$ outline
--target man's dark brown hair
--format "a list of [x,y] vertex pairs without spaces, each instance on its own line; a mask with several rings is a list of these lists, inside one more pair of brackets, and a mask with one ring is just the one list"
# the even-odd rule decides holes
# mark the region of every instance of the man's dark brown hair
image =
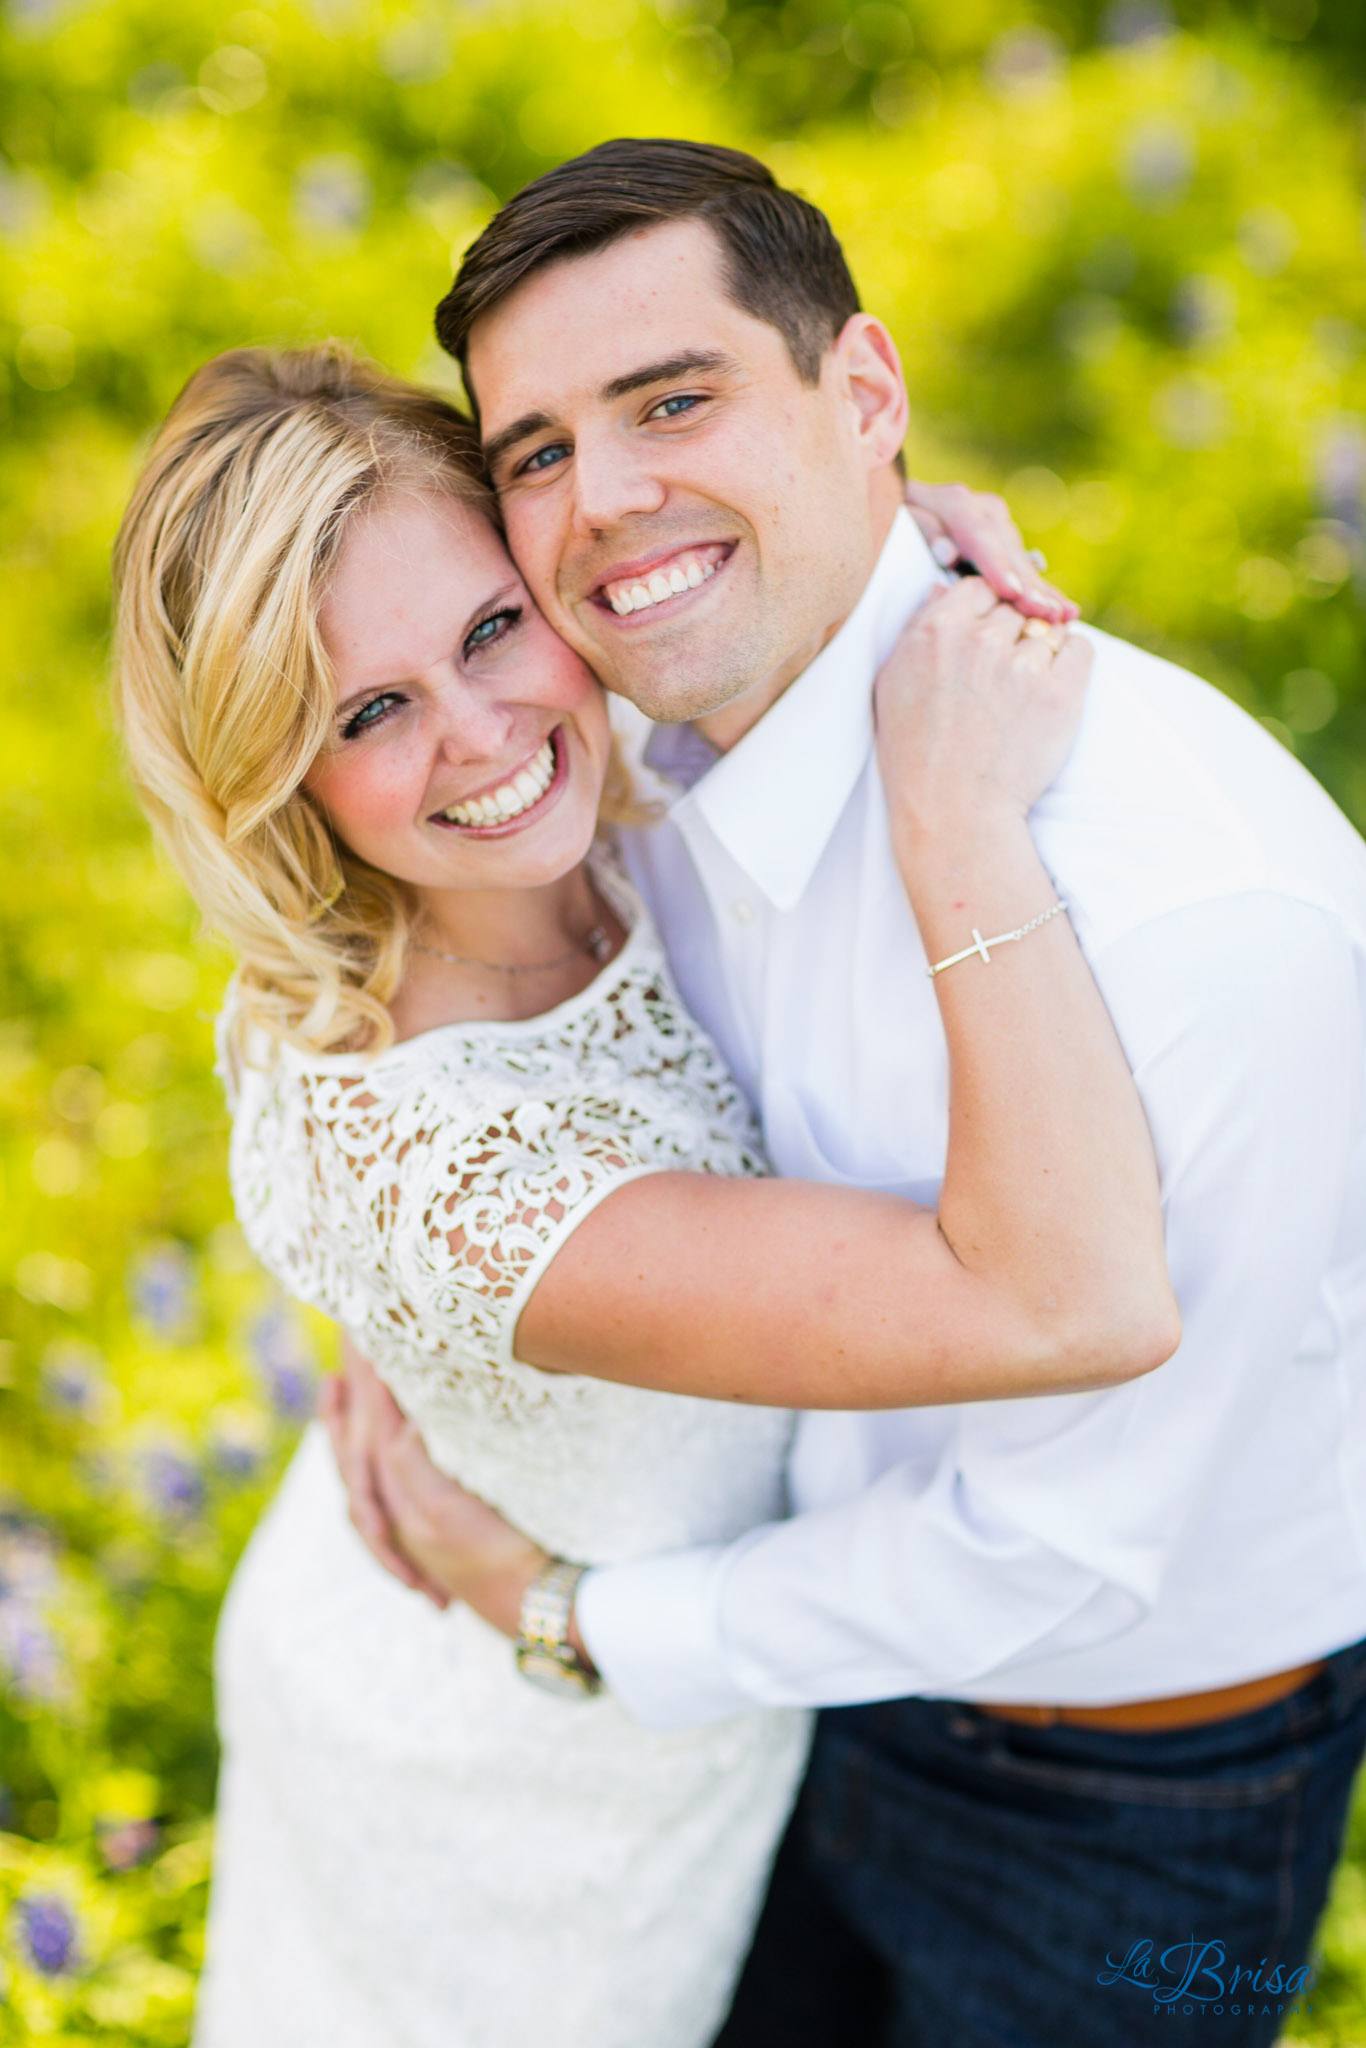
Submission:
[[725,288],[734,305],[782,333],[802,381],[818,383],[822,356],[861,304],[843,253],[826,217],[813,204],[780,186],[763,163],[735,149],[680,140],[614,139],[560,165],[526,187],[504,205],[467,252],[451,289],[436,310],[439,343],[464,366],[471,327],[536,271],[555,261],[589,254],[640,228],[694,218],[708,224],[721,244]]

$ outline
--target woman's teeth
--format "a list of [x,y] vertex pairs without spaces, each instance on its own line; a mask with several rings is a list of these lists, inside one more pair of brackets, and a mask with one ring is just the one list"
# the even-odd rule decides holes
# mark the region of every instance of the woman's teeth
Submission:
[[605,587],[605,593],[614,612],[621,616],[648,608],[690,588],[695,588],[715,574],[718,563],[686,555],[677,559],[666,569],[656,570],[645,580]]
[[553,741],[548,739],[535,758],[513,778],[493,791],[464,803],[453,805],[438,815],[451,822],[464,826],[485,826],[509,822],[540,799],[555,775],[555,758]]

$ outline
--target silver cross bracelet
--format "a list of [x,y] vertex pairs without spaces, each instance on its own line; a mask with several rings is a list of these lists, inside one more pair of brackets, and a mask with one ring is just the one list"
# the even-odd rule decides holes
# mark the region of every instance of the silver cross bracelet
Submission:
[[991,962],[989,948],[1020,940],[1067,909],[1068,905],[1064,900],[1060,900],[1035,919],[1015,930],[990,939],[984,939],[976,927],[972,928],[973,945],[927,968],[928,978],[933,978],[946,969],[977,955],[986,963]]

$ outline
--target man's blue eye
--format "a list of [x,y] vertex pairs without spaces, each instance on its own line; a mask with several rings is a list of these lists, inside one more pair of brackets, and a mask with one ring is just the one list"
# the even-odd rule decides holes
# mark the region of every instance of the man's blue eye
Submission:
[[564,457],[568,452],[566,444],[550,444],[535,451],[522,466],[522,474],[531,473],[545,469]]
[[671,417],[692,409],[702,401],[695,395],[674,395],[662,401],[655,409],[655,413]]

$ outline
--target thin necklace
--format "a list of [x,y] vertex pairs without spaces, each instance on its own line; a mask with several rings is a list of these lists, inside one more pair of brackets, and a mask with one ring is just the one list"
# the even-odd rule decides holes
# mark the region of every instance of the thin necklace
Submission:
[[414,949],[452,964],[473,965],[503,974],[514,975],[548,970],[566,965],[586,954],[603,964],[611,957],[613,942],[605,926],[599,923],[572,949],[552,959],[533,963],[495,963],[469,956],[456,955],[433,947],[415,939],[409,941]]

